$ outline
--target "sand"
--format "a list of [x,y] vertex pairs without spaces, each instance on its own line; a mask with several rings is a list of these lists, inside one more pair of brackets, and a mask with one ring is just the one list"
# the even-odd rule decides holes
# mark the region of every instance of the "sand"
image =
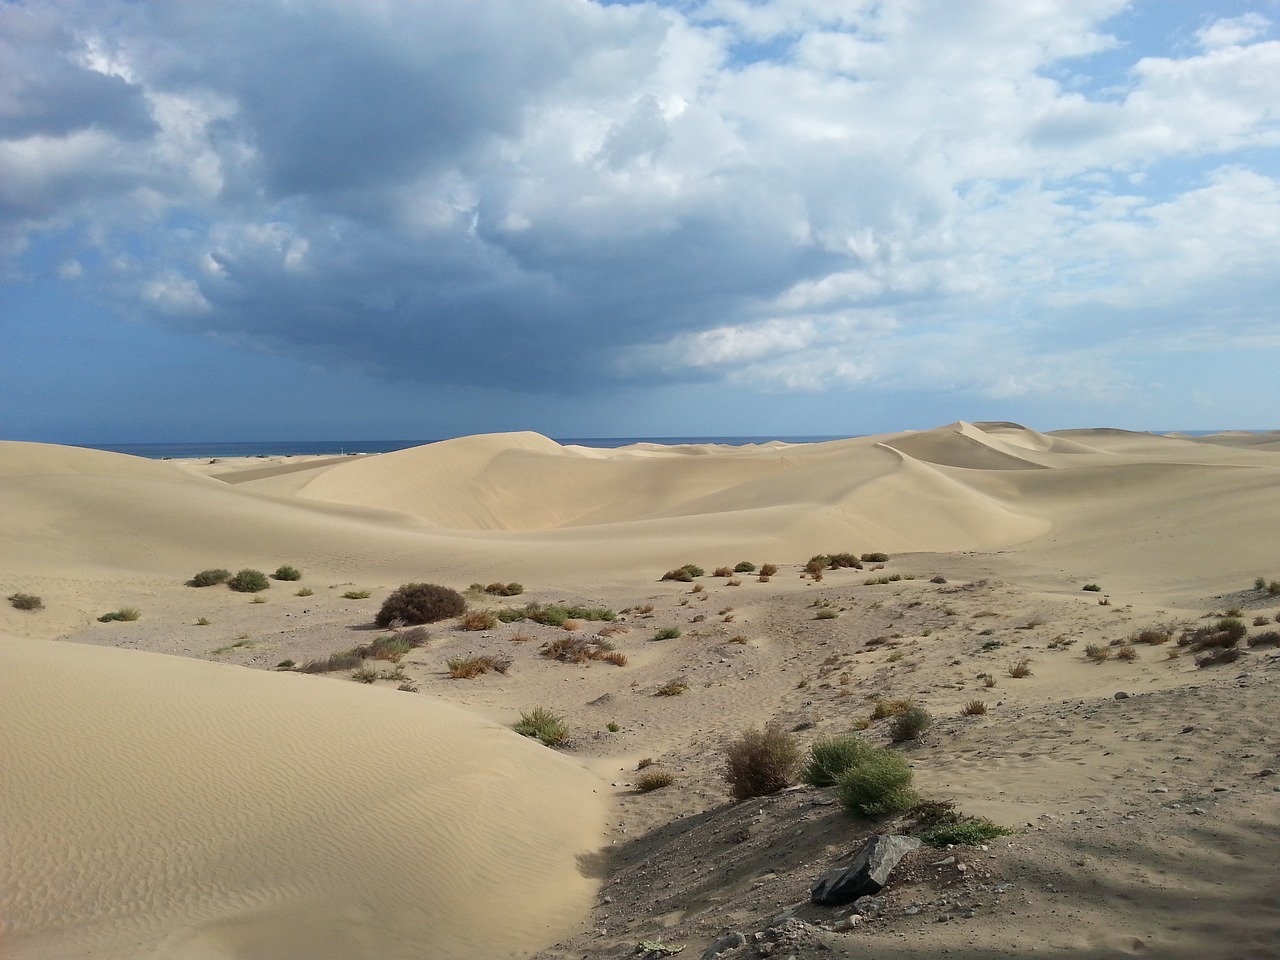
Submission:
[[[971,956],[1280,956],[1280,918],[1272,866],[1280,855],[1280,760],[1277,646],[1250,647],[1240,662],[1202,669],[1172,644],[1138,647],[1137,660],[1094,663],[1083,652],[1159,624],[1179,630],[1238,607],[1253,636],[1279,627],[1280,599],[1253,583],[1280,579],[1280,454],[1273,435],[1161,436],[1112,430],[1035,431],[1012,423],[958,423],[932,430],[805,445],[568,448],[531,433],[471,437],[378,456],[159,462],[43,444],[0,443],[0,591],[40,594],[44,611],[1,610],[0,945],[13,957],[619,957],[654,939],[699,952],[728,929],[768,937],[771,917],[806,900],[809,883],[883,825],[848,817],[811,787],[733,804],[720,777],[723,744],[748,725],[778,722],[802,743],[864,724],[875,697],[910,697],[938,718],[925,740],[904,746],[922,792],[1019,830],[981,850],[958,850],[965,873],[932,848],[907,860],[880,916],[835,933],[831,908],[802,907],[785,956]],[[477,609],[556,600],[628,611],[607,631],[627,664],[567,664],[539,656],[539,647],[567,631],[522,621],[473,632],[448,621],[374,684],[274,669],[366,643],[377,606],[396,585],[417,579],[455,586],[520,580],[527,593],[510,601],[468,592]],[[191,589],[183,581],[209,567],[273,569],[287,562],[304,571],[299,583],[275,582],[260,604],[222,587]],[[542,704],[567,717],[571,743],[554,752],[509,731],[519,712]],[[660,572],[693,560],[709,570],[745,559],[782,568],[768,583],[748,574],[659,583]],[[886,551],[884,569],[802,574],[811,554]],[[444,660],[484,652],[513,660],[507,672],[453,681]],[[675,775],[673,786],[643,795],[633,788],[643,758]],[[127,605],[142,611],[138,622],[98,623],[97,615]],[[979,697],[989,712],[961,718],[960,706]],[[1009,665],[1026,659],[1031,675],[1011,678]]]

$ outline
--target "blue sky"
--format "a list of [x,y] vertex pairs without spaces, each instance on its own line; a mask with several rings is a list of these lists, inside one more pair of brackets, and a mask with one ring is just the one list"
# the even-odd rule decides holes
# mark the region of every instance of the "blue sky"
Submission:
[[603,4],[574,0],[226,0],[0,0],[0,438],[76,442],[435,437],[526,428],[554,436],[854,434],[1005,418],[1042,428],[1104,425],[1143,429],[1275,428],[1280,396],[1280,2],[1276,0],[683,0]]

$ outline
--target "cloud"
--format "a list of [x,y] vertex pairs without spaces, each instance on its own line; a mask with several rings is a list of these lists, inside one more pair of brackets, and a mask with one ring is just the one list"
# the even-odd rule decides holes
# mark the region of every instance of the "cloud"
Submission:
[[1111,398],[1132,387],[1121,346],[1128,331],[1164,329],[1152,349],[1209,328],[1260,329],[1263,305],[1280,293],[1268,265],[1280,258],[1275,171],[1259,160],[1280,143],[1280,43],[1260,13],[1196,23],[1195,47],[1133,58],[1123,85],[1087,94],[1056,78],[1125,52],[1127,40],[1111,32],[1125,1],[773,0],[602,5],[571,0],[491,0],[461,4],[152,0],[25,0],[0,7],[2,53],[19,68],[0,77],[0,255],[16,262],[44,237],[72,237],[66,277],[110,300],[121,314],[219,341],[396,379],[474,384],[553,394],[600,389],[601,383],[708,381],[781,392],[946,386],[986,397],[1085,392]]

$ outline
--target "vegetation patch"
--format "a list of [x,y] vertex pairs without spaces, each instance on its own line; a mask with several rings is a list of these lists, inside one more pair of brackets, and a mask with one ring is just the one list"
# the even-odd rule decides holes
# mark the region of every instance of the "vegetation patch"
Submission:
[[219,568],[200,571],[188,581],[188,585],[196,588],[211,586],[226,583],[231,577],[230,571]]
[[507,672],[513,661],[509,656],[478,655],[461,658],[451,658],[446,661],[448,669],[448,676],[452,679],[471,679],[482,675],[491,671],[503,674]]
[[1017,678],[1024,678],[1032,675],[1032,671],[1030,665],[1030,659],[1025,657],[1010,663],[1007,668],[1007,672],[1010,677]]
[[956,810],[953,801],[924,801],[911,809],[907,815],[915,821],[909,831],[928,845],[938,847],[967,845],[972,846],[980,845],[1002,836],[1012,835],[1014,831],[1001,826],[986,818],[965,815]]
[[389,595],[375,617],[375,622],[380,626],[385,627],[396,621],[412,624],[432,623],[458,616],[466,612],[466,602],[460,593],[448,587],[429,583],[409,583],[401,586]]
[[668,571],[662,575],[661,580],[668,581],[691,582],[696,578],[705,575],[705,570],[696,564],[689,563]]
[[256,593],[267,589],[271,586],[268,577],[263,572],[253,569],[247,568],[239,571],[227,581],[228,587],[233,591],[245,593]]
[[794,736],[774,724],[762,728],[748,728],[726,747],[723,776],[733,797],[739,800],[772,794],[792,784],[801,759],[801,753]]
[[733,568],[735,573],[750,573],[755,572],[757,568],[755,564],[749,561],[739,561]]
[[548,626],[562,627],[570,620],[601,622],[611,622],[617,619],[617,614],[614,610],[604,607],[588,607],[575,605],[530,603],[521,608],[507,608],[496,612],[497,618],[506,623],[529,621]]
[[363,660],[355,650],[334,653],[325,658],[309,660],[301,666],[297,668],[298,672],[309,674],[319,674],[358,669],[363,665]]
[[411,635],[407,633],[379,636],[369,643],[357,647],[351,652],[361,658],[397,662],[406,654],[414,649],[425,645],[427,637],[420,635]]
[[896,698],[892,699],[876,699],[871,715],[872,721],[892,717],[897,717],[907,712],[913,705],[909,699]]
[[987,714],[987,705],[983,700],[973,699],[968,702],[961,708],[961,716],[977,716]]
[[522,713],[520,718],[513,728],[520,735],[536,739],[548,746],[556,746],[568,739],[569,729],[562,717],[543,707],[538,707],[528,712]]
[[617,651],[603,638],[586,638],[574,636],[567,636],[544,643],[539,651],[540,655],[546,658],[573,664],[582,664],[592,661],[608,662],[618,666],[626,665],[627,659],[625,655]]
[[6,598],[13,608],[22,611],[36,611],[44,609],[44,605],[41,597],[31,594],[18,592],[10,595]]
[[891,739],[895,742],[902,742],[919,740],[933,723],[933,719],[927,710],[918,706],[913,706],[895,718],[890,731]]
[[858,816],[873,817],[910,809],[919,799],[911,787],[913,774],[909,763],[899,754],[884,748],[873,748],[868,754],[841,776],[836,785],[836,797],[847,812]]
[[670,772],[658,770],[650,770],[637,778],[635,786],[638,792],[646,793],[669,786],[675,782],[675,776]]
[[483,631],[495,628],[499,621],[496,615],[490,611],[470,611],[463,615],[458,625],[458,629],[465,631]]
[[863,759],[875,748],[871,743],[864,738],[852,735],[846,735],[817,741],[810,746],[809,761],[801,775],[804,782],[816,787],[834,786],[845,772]]
[[[366,590],[351,590],[343,593],[343,599],[354,600],[358,600],[369,599],[371,596],[371,592]],[[389,624],[379,624],[383,626],[389,626]]]
[[99,622],[107,622],[118,621],[131,622],[140,619],[141,614],[138,608],[130,607],[121,607],[123,608],[102,615],[97,618]]
[[681,680],[672,681],[659,688],[654,695],[660,697],[670,697],[683,695],[689,688],[689,684]]
[[279,581],[297,581],[302,578],[302,574],[296,567],[289,565],[282,565],[273,573],[272,577]]

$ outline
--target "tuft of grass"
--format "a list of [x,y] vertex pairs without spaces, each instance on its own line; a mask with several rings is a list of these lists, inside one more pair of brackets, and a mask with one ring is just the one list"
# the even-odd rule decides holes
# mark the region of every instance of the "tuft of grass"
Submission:
[[291,670],[296,666],[296,662],[291,659],[286,659],[279,662],[276,666],[276,670]]
[[297,581],[301,579],[302,575],[297,568],[290,565],[280,565],[271,577],[280,581]]
[[458,629],[465,631],[482,631],[494,629],[499,622],[497,617],[492,611],[471,611],[463,615],[458,625]]
[[1017,678],[1024,678],[1032,675],[1029,658],[1025,657],[1010,663],[1007,668],[1007,672],[1010,677]]
[[696,564],[688,563],[668,571],[662,575],[661,580],[669,580],[683,582],[691,582],[697,577],[705,576],[705,570]]
[[406,654],[412,650],[425,645],[427,639],[424,635],[411,636],[407,633],[379,636],[369,643],[356,647],[351,653],[361,658],[397,662]]
[[638,792],[646,793],[669,786],[675,781],[674,775],[670,772],[658,770],[651,770],[638,777],[635,785]]
[[1136,632],[1130,636],[1129,642],[1135,644],[1159,645],[1168,642],[1172,639],[1172,631],[1166,628],[1150,628]]
[[801,755],[794,736],[774,724],[763,728],[748,728],[725,748],[725,766],[723,775],[733,797],[739,800],[772,794],[793,783]]
[[1248,642],[1248,647],[1273,646],[1280,646],[1280,631],[1272,630],[1264,631],[1249,637]]
[[682,695],[690,688],[686,682],[677,680],[678,681],[672,681],[657,690],[654,695],[660,697],[669,697]]
[[136,621],[140,619],[141,613],[138,608],[130,607],[123,607],[119,609],[102,615],[97,618],[99,622],[123,621],[128,622]]
[[862,562],[881,563],[888,562],[890,558],[887,553],[879,552],[871,552],[861,554],[860,558]]
[[983,676],[983,685],[987,688],[992,688],[996,686],[997,682],[995,677],[990,675]]
[[206,587],[226,583],[231,577],[230,571],[219,568],[215,568],[199,572],[188,581],[188,585],[194,587]]
[[916,835],[926,844],[935,847],[958,846],[979,846],[999,837],[1012,835],[1014,831],[999,825],[985,818],[965,817],[954,823],[939,824]]
[[250,603],[262,604],[267,602],[267,598],[259,594],[252,596]]
[[1111,648],[1107,645],[1095,644],[1088,644],[1085,649],[1085,656],[1091,661],[1100,663],[1109,660],[1112,654]]
[[859,816],[872,817],[910,809],[919,799],[911,787],[913,773],[905,757],[884,748],[873,748],[869,753],[840,777],[835,788],[836,797],[847,812]]
[[228,587],[233,591],[245,593],[256,593],[268,589],[270,585],[270,581],[264,573],[254,569],[246,568],[239,571],[227,581]]
[[919,740],[933,723],[933,719],[927,710],[918,706],[913,706],[895,719],[890,732],[891,739],[895,742],[902,742]]
[[638,761],[636,768],[639,771],[654,765],[655,761],[649,756]]
[[336,652],[323,659],[315,659],[308,661],[298,668],[298,672],[309,674],[320,674],[361,668],[363,660],[356,651]]
[[655,641],[674,639],[678,638],[682,635],[682,631],[677,627],[668,627],[657,630],[653,638]]
[[909,699],[897,698],[893,699],[876,699],[871,716],[872,721],[886,718],[899,716],[907,712],[913,705]]
[[507,583],[497,582],[491,583],[483,587],[483,592],[491,595],[507,597],[521,595],[524,591],[524,585],[514,581]]
[[606,724],[606,730],[612,733],[616,733],[621,730],[621,726],[617,723],[612,721]]
[[568,738],[569,730],[562,717],[543,707],[537,707],[530,711],[522,713],[520,718],[513,728],[520,735],[536,739],[548,746],[555,746],[563,743]]
[[256,644],[254,640],[248,639],[241,639],[234,643],[211,650],[209,655],[219,655],[239,649],[253,648]]
[[1241,657],[1242,651],[1236,647],[1222,647],[1212,649],[1200,656],[1196,657],[1196,667],[1201,668],[1222,664],[1233,663]]
[[816,787],[833,786],[845,772],[864,758],[875,748],[864,738],[852,735],[846,735],[817,741],[810,746],[809,761],[801,775],[804,782]]
[[360,667],[353,672],[351,679],[357,682],[367,684],[371,684],[378,680],[380,675],[378,670],[368,667]]
[[341,598],[351,600],[361,600],[371,598],[371,592],[366,590],[351,590],[343,593]]
[[312,588],[308,587],[304,587],[295,592],[295,596],[302,597],[308,597],[312,596],[314,592]]
[[1116,659],[1128,662],[1134,661],[1138,659],[1137,649],[1131,644],[1126,643],[1117,647],[1115,654]]
[[1268,624],[1272,621],[1268,616],[1262,615],[1253,617],[1253,626],[1263,626]]
[[195,625],[202,626],[210,625],[211,621],[207,618],[203,617],[200,617],[196,620]]
[[6,598],[13,608],[23,611],[36,611],[44,609],[44,605],[41,597],[31,594],[18,592],[10,595]]
[[448,669],[448,676],[452,679],[472,679],[492,671],[505,674],[513,662],[510,657],[486,655],[480,655],[461,658],[451,658],[446,661]]
[[823,608],[816,613],[814,619],[819,620],[836,619],[839,615],[836,610],[829,608]]
[[714,569],[713,574],[714,577],[727,578],[732,577],[734,570],[727,566],[721,566]]
[[962,716],[977,716],[986,714],[988,709],[986,704],[983,700],[973,699],[966,703],[960,711]]

